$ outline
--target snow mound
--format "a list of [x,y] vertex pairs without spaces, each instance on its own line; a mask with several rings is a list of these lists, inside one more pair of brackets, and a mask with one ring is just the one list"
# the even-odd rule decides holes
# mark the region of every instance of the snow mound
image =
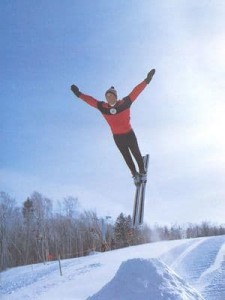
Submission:
[[173,271],[166,265],[158,259],[152,259],[148,260],[144,259],[131,259],[123,262],[112,280],[107,284],[97,293],[91,297],[87,298],[90,300],[125,300],[166,300],[198,300],[203,299],[199,293],[186,283]]

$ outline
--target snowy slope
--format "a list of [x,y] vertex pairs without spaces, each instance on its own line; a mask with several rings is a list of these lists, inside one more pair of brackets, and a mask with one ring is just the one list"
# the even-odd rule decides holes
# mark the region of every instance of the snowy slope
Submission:
[[[58,262],[50,262],[46,264],[39,264],[14,268],[1,273],[0,276],[0,296],[1,300],[35,299],[42,300],[52,299],[59,300],[79,300],[86,299],[93,296],[93,299],[105,299],[103,298],[94,298],[93,294],[100,296],[107,287],[107,300],[111,292],[112,296],[115,290],[109,288],[116,283],[117,289],[127,293],[127,297],[122,299],[132,299],[131,286],[134,291],[138,291],[143,297],[138,299],[151,299],[155,300],[168,298],[153,298],[154,295],[167,295],[171,294],[168,299],[201,299],[195,291],[196,290],[207,300],[225,300],[225,236],[205,238],[154,243],[126,248],[75,259],[70,259],[62,261],[62,269],[63,275],[60,277]],[[130,270],[139,270],[140,275]],[[178,297],[182,294],[182,298]]]

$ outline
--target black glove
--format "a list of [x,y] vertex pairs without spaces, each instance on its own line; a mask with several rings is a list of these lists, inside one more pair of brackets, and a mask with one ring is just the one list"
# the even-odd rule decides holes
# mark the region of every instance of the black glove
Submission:
[[146,79],[145,80],[148,85],[152,79],[152,77],[153,77],[155,73],[155,69],[152,69],[147,75]]
[[78,97],[80,96],[81,92],[80,92],[78,87],[76,85],[72,85],[71,88],[72,92]]

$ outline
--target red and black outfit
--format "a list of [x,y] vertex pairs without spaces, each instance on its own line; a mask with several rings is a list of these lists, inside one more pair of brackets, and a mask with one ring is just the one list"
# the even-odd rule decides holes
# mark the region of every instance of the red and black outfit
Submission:
[[109,125],[113,134],[114,140],[116,144],[123,156],[132,174],[135,175],[137,172],[131,154],[131,152],[137,162],[139,169],[140,174],[145,172],[144,167],[142,156],[138,146],[137,139],[133,130],[130,123],[130,108],[132,104],[144,89],[148,83],[144,80],[134,88],[130,94],[122,99],[123,100],[118,100],[114,106],[110,106],[108,103],[99,101],[91,96],[84,94],[80,92],[79,97],[88,104],[93,107],[98,109],[102,114],[105,119]]

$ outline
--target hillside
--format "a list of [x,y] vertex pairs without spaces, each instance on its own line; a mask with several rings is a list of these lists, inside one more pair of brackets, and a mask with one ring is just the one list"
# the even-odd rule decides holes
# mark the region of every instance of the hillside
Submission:
[[62,276],[60,276],[58,262],[50,262],[46,264],[39,264],[13,268],[1,273],[0,294],[2,300],[29,299],[45,300],[50,299],[60,300],[105,299],[115,299],[115,291],[118,299],[138,299],[149,299],[155,300],[160,294],[161,299],[183,300],[188,299],[225,300],[225,236],[217,236],[219,237],[201,238],[188,240],[166,241],[130,247],[103,253],[94,254],[90,256],[62,261]]

